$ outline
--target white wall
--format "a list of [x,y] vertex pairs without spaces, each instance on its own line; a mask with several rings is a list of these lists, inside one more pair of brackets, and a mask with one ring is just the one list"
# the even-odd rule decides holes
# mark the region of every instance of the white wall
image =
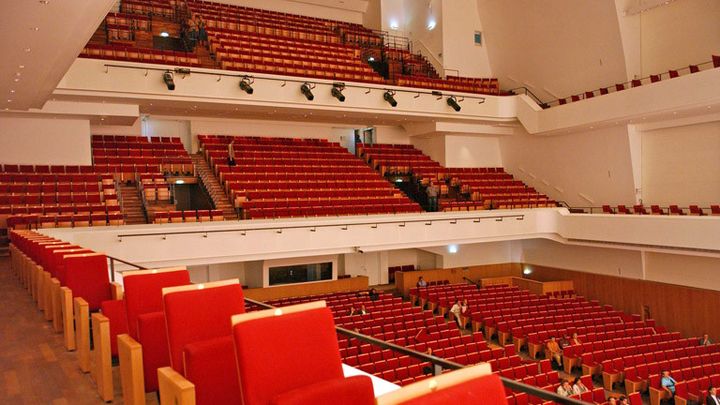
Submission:
[[382,4],[381,0],[369,0],[367,9],[363,16],[363,20],[362,24],[367,28],[377,30],[382,30]]
[[376,143],[397,144],[410,144],[410,138],[404,128],[400,126],[384,126],[375,126]]
[[212,281],[231,279],[238,279],[241,285],[246,285],[245,279],[246,269],[246,262],[238,262],[234,263],[226,263],[192,266],[188,267],[192,283],[200,283]]
[[535,239],[522,241],[523,262],[532,264],[593,273],[639,279],[643,279],[643,272],[641,255],[639,251],[567,245],[547,240]]
[[180,119],[176,117],[156,117],[150,116],[142,120],[142,135],[149,137],[176,137],[180,138],[186,150],[191,150],[193,142],[190,130],[190,122],[185,119]]
[[607,128],[554,136],[530,136],[516,135],[499,138],[503,165],[508,172],[556,200],[562,200],[574,206],[599,206],[603,204],[632,204],[635,198],[631,159],[627,129],[624,125]]
[[644,12],[640,15],[641,27],[642,76],[645,76],[704,62],[711,60],[711,54],[720,55],[720,2],[716,0],[678,0]]
[[443,19],[443,60],[445,69],[451,69],[445,74],[457,75],[458,71],[460,76],[473,77],[493,77],[486,45],[479,46],[474,43],[474,31],[483,31],[476,0],[444,0],[442,13]]
[[[436,61],[441,67],[443,64],[443,29],[444,24],[443,17],[443,0],[405,0],[403,6],[405,17],[405,30],[408,36],[413,43],[413,51],[421,53],[429,59],[431,63]],[[434,20],[435,26],[432,30],[428,29],[428,24]],[[437,72],[442,75],[442,71]]]
[[392,250],[388,251],[388,267],[407,265],[414,265],[416,270],[423,270],[438,268],[437,258],[438,260],[438,255],[432,253],[422,249],[400,249],[398,250]]
[[680,205],[697,204],[706,206],[720,202],[720,121],[646,131],[642,133],[642,185],[643,199],[646,204],[658,204],[663,205],[676,204]]
[[470,136],[457,136],[445,135],[445,166],[454,168],[471,167],[502,167],[503,165],[500,149],[500,142],[498,137]]
[[126,125],[91,125],[90,130],[93,135],[121,135],[138,136],[142,134],[142,121],[139,117],[132,125],[124,126]]
[[0,162],[26,164],[87,165],[91,164],[90,125],[88,120],[76,119],[24,118],[0,117]]
[[477,0],[491,68],[494,76],[498,77],[502,88],[526,86],[544,100],[567,96],[583,91],[626,81],[626,70],[622,43],[615,4],[610,1],[539,0],[496,1],[492,0]]
[[369,285],[388,284],[388,254],[386,250],[381,252],[352,253],[341,255],[340,260],[343,262],[344,274],[354,276],[367,276]]
[[450,245],[427,248],[422,249],[438,256],[438,263],[442,262],[442,268],[450,268],[490,264],[516,262],[520,261],[521,257],[520,251],[517,247],[518,242],[512,241],[504,241],[500,242],[492,242],[469,244],[457,244],[457,253],[450,253]]
[[720,267],[720,259],[707,257],[679,255],[647,252],[645,255],[645,261],[646,279],[666,283],[682,285],[706,289],[720,290],[720,278],[717,277],[717,272]]
[[416,136],[411,138],[411,142],[414,146],[432,159],[444,166],[446,163],[446,158],[445,137],[440,135],[434,135],[432,136]]

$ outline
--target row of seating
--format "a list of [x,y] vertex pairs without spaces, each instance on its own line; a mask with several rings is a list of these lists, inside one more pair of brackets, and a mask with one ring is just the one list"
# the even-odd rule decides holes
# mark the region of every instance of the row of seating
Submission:
[[[631,211],[626,205],[618,205],[616,211],[611,205],[602,205],[602,214],[622,214],[629,215],[633,214],[640,215],[691,215],[700,216],[707,215],[703,209],[697,205],[689,205],[687,212],[682,208],[677,205],[671,205],[665,209],[657,205],[651,205],[649,213],[643,204],[638,204],[633,206]],[[720,205],[715,204],[710,206],[710,215],[720,215]]]
[[[227,137],[199,135],[199,141],[205,151],[206,158],[235,206],[242,209],[244,218],[276,218],[306,216],[350,215],[384,213],[421,212],[420,207],[405,197],[389,183],[378,176],[351,155],[337,143],[331,143],[325,140],[309,139],[243,137]],[[248,160],[241,157],[252,155],[285,160],[285,167],[269,164],[256,164],[256,160]],[[234,166],[228,165],[227,159],[230,142],[237,158]],[[302,156],[317,156],[316,164],[303,163]],[[322,154],[330,157],[326,162],[321,159]]]
[[[12,230],[21,229],[58,228],[109,226],[115,226],[124,225],[124,217],[122,213],[114,211],[110,212],[74,213],[75,214],[61,213],[53,213],[47,212],[44,214],[16,214],[8,215],[4,220],[7,228]],[[0,220],[0,224],[4,221]]]
[[142,63],[149,63],[169,65],[176,65],[194,67],[202,67],[196,54],[188,52],[172,51],[150,49],[138,47],[123,43],[113,43],[104,45],[88,43],[79,54],[79,57],[126,61]]
[[644,84],[650,84],[658,82],[662,80],[665,75],[667,79],[678,78],[686,69],[688,74],[693,74],[701,71],[701,67],[708,66],[708,68],[715,68],[720,67],[720,56],[716,55],[712,55],[712,61],[697,65],[690,65],[686,68],[671,70],[665,73],[654,74],[644,78],[631,80],[629,83],[621,83],[591,91],[587,91],[580,94],[573,95],[569,97],[561,98],[554,102],[547,103],[548,106],[560,105],[564,105],[569,103],[604,95],[614,92],[622,91],[628,88],[640,87]]
[[222,210],[183,210],[179,211],[155,212],[155,214],[153,222],[157,224],[167,223],[198,222],[225,221]]
[[[161,400],[179,404],[196,403],[201,405],[242,401],[247,404],[286,403],[315,403],[319,400],[355,404],[375,404],[372,385],[367,377],[344,379],[332,317],[324,301],[258,312],[246,317],[242,291],[236,279],[198,285],[191,284],[188,271],[183,268],[123,272],[123,286],[109,283],[106,257],[93,253],[76,255],[66,253],[86,249],[67,249],[67,243],[30,232],[12,232],[12,269],[46,315],[46,319],[58,323],[55,331],[64,331],[69,350],[77,348],[80,370],[91,373],[103,401],[113,401],[112,354],[118,354],[124,402],[144,401],[145,392],[161,389]],[[504,393],[498,378],[494,376],[492,389],[481,389],[490,404],[504,404]],[[94,351],[90,351],[89,311],[102,310],[92,315]],[[461,371],[461,376],[482,369],[483,376],[491,371],[487,365]],[[299,376],[294,368],[286,366],[298,361],[303,364],[304,376]],[[61,294],[67,304],[57,312],[55,294]],[[467,396],[467,387],[453,397],[461,400]],[[404,401],[385,402],[381,396],[377,404],[396,404]],[[419,386],[410,390],[416,397]],[[399,391],[406,400],[406,391]]]

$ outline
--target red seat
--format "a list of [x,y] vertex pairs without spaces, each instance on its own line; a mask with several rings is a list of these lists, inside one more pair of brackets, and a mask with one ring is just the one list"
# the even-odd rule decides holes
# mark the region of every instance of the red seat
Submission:
[[361,404],[374,404],[372,384],[368,377],[360,376],[348,379],[344,379],[332,314],[323,301],[284,307],[280,310],[268,310],[233,317],[233,334],[242,393],[242,402],[246,405],[324,403]]
[[240,397],[240,389],[231,335],[232,331],[230,320],[232,315],[245,312],[243,293],[237,279],[189,286],[167,288],[163,289],[164,311],[166,322],[171,367],[195,385],[196,403],[200,405],[237,402]]
[[87,301],[90,311],[96,311],[100,309],[102,301],[111,300],[111,293],[107,263],[107,259],[105,255],[98,253],[85,253],[85,254],[64,255],[65,276],[64,274],[64,285],[71,289],[74,297],[80,297]]

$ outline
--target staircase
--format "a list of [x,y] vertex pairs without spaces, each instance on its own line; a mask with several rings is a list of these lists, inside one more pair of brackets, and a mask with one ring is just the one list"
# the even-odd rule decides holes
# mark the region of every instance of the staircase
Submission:
[[9,230],[6,228],[0,228],[0,257],[4,257],[9,256],[9,246],[10,242],[9,237]]
[[118,189],[120,193],[121,203],[121,207],[123,214],[125,224],[129,225],[136,224],[143,224],[148,223],[143,209],[143,205],[135,185],[118,184]]
[[212,171],[201,153],[191,155],[192,161],[201,181],[210,195],[215,208],[223,211],[224,220],[237,220],[238,218],[234,208],[230,203],[229,199],[222,186]]

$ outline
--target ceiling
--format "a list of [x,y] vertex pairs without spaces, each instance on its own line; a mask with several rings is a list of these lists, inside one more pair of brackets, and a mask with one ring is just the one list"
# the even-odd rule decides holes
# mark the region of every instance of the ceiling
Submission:
[[30,108],[41,108],[49,96],[113,5],[116,0],[4,0],[0,17],[0,53],[3,57],[3,61],[0,65],[0,110],[26,110]]

